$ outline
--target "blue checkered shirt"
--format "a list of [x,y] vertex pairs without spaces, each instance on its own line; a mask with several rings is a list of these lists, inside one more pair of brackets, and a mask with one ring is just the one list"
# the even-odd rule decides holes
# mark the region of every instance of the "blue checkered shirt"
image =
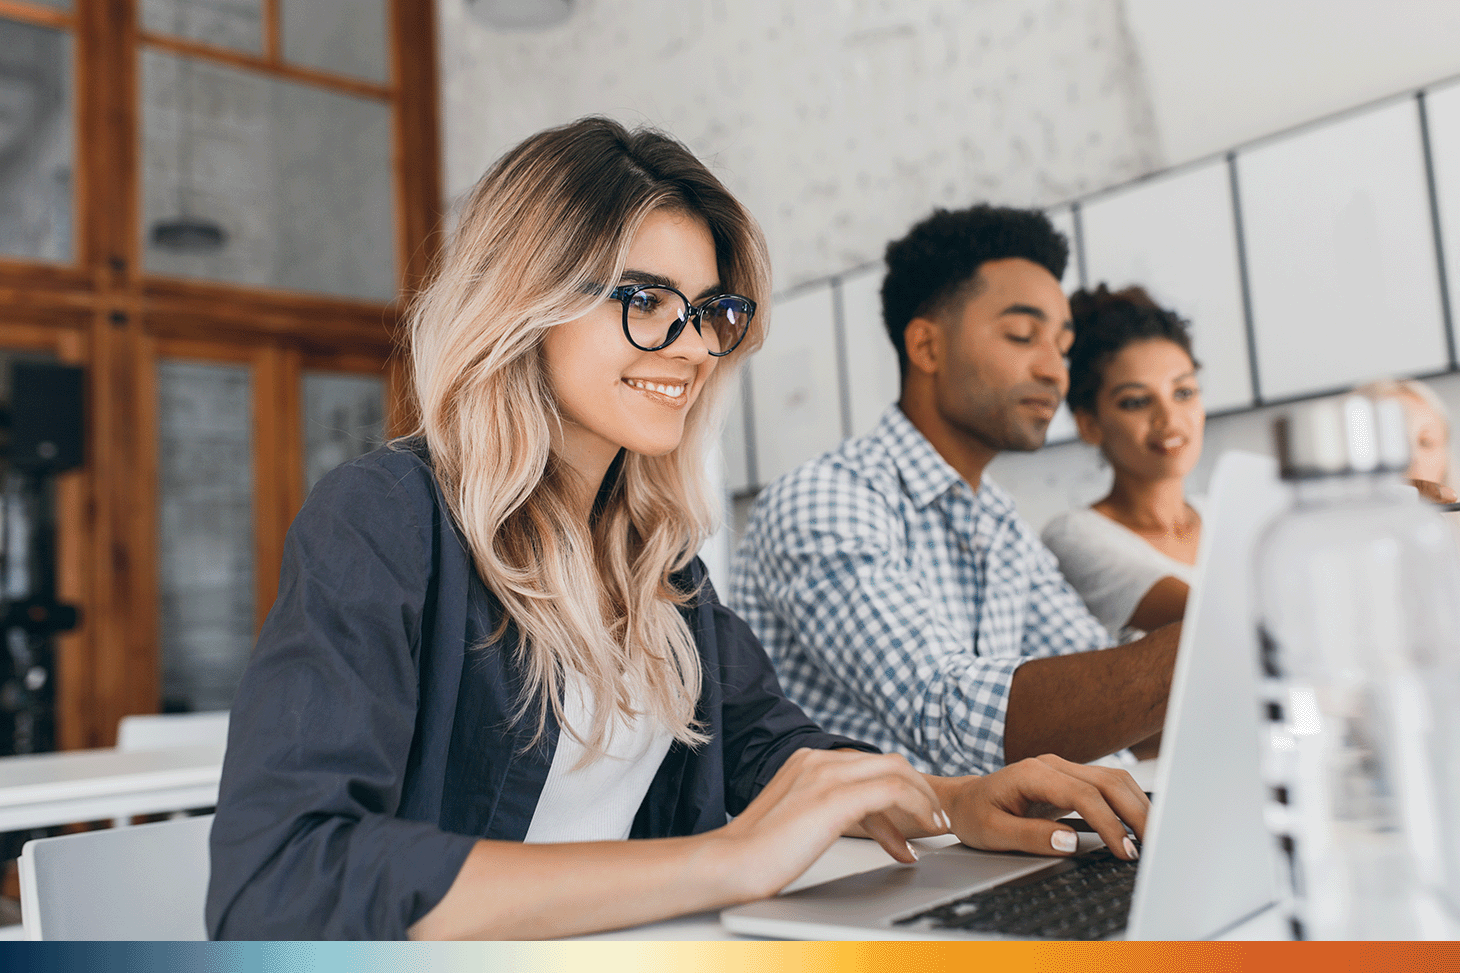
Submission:
[[1028,659],[1107,647],[1111,638],[1058,571],[1057,562],[1002,489],[985,477],[976,493],[893,404],[873,431],[780,477],[759,495],[732,568],[730,602],[763,641],[789,696],[826,729],[905,754],[920,770],[947,775],[989,772],[1002,766],[1006,704],[1014,670]]

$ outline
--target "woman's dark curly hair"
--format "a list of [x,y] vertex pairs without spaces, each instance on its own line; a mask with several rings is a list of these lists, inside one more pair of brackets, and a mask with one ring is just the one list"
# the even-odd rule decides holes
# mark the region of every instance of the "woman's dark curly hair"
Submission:
[[904,237],[888,244],[885,255],[887,270],[881,292],[884,324],[898,355],[901,374],[906,376],[909,365],[904,335],[909,322],[916,317],[934,318],[950,310],[977,293],[977,274],[983,262],[1020,257],[1043,266],[1057,279],[1062,278],[1068,258],[1068,243],[1041,211],[979,205],[956,211],[938,209],[913,227]]
[[1075,337],[1068,356],[1070,381],[1067,402],[1072,411],[1094,412],[1105,369],[1116,355],[1128,345],[1145,340],[1167,340],[1181,348],[1197,367],[1186,322],[1173,312],[1159,306],[1141,287],[1131,286],[1112,293],[1103,283],[1094,291],[1080,290],[1070,297]]

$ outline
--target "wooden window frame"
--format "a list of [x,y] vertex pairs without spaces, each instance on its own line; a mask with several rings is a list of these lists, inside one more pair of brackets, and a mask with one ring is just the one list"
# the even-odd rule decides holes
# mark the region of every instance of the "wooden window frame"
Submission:
[[[434,4],[426,0],[387,0],[389,80],[385,84],[287,63],[281,58],[281,0],[262,0],[263,53],[255,55],[141,29],[139,0],[73,0],[72,11],[0,0],[0,18],[71,31],[73,52],[74,254],[71,263],[44,263],[0,257],[0,347],[43,348],[87,368],[87,465],[59,482],[58,584],[63,597],[81,605],[84,624],[57,644],[57,746],[63,749],[111,745],[121,715],[155,711],[159,703],[156,372],[159,361],[176,358],[245,361],[254,369],[256,616],[260,623],[274,597],[284,535],[304,496],[300,381],[305,368],[378,373],[387,380],[387,431],[396,435],[407,427],[405,375],[394,345],[406,299],[424,278],[438,248],[442,208]],[[398,297],[388,303],[150,274],[142,270],[140,220],[141,52],[151,49],[390,103]]]

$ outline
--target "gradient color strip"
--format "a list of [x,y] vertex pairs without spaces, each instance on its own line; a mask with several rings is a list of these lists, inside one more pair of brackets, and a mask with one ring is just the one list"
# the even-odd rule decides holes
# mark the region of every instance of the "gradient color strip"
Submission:
[[51,973],[103,970],[113,973],[379,973],[485,973],[490,970],[517,973],[678,973],[685,970],[769,973],[870,973],[874,971],[1032,973],[1071,970],[1117,973],[1156,970],[1194,970],[1203,973],[1322,970],[1326,973],[1391,970],[1413,973],[1460,972],[1460,943],[934,943],[650,942],[417,944],[403,943],[17,943],[0,943],[0,970]]

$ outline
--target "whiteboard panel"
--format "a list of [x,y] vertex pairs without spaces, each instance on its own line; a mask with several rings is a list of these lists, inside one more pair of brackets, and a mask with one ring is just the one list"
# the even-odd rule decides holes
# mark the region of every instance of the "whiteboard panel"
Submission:
[[775,303],[767,339],[750,363],[756,470],[762,486],[806,461],[836,446],[841,440],[840,401],[832,291],[830,285],[820,285]]
[[1057,231],[1064,235],[1069,248],[1069,255],[1061,284],[1065,292],[1071,292],[1079,288],[1080,284],[1078,268],[1080,258],[1077,252],[1077,237],[1072,209],[1068,206],[1062,206],[1045,212]]
[[855,437],[872,431],[886,407],[897,400],[900,394],[900,376],[896,353],[884,325],[879,293],[886,269],[880,265],[841,278],[843,321],[847,362],[851,431]]
[[1045,445],[1053,445],[1073,441],[1078,438],[1078,431],[1067,402],[1062,400],[1046,431]]
[[1459,324],[1460,312],[1460,83],[1430,90],[1426,95],[1427,109],[1441,230],[1445,256],[1452,322]]
[[1416,102],[1408,99],[1278,140],[1240,154],[1237,160],[1262,397],[1272,399],[1338,388],[1382,376],[1442,370],[1447,363]]
[[745,491],[752,486],[748,465],[746,421],[742,389],[745,378],[743,370],[731,383],[726,392],[727,399],[723,433],[720,442],[720,454],[727,491],[732,495]]
[[1211,411],[1252,406],[1253,400],[1229,174],[1225,161],[1217,161],[1129,188],[1083,205],[1081,213],[1089,286],[1105,283],[1113,290],[1137,283],[1158,302],[1190,322],[1195,358],[1202,364],[1201,381],[1204,405]]
[[[1069,255],[1061,282],[1062,288],[1069,294],[1080,287],[1078,243],[1072,209],[1068,206],[1062,206],[1045,212],[1055,229],[1065,236],[1069,249]],[[1062,401],[1046,432],[1045,444],[1050,445],[1071,441],[1077,438],[1077,430],[1067,405]]]

